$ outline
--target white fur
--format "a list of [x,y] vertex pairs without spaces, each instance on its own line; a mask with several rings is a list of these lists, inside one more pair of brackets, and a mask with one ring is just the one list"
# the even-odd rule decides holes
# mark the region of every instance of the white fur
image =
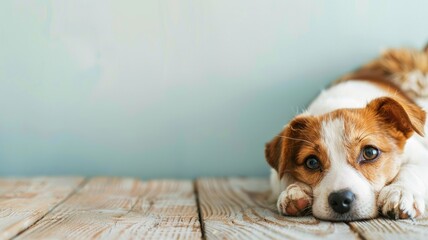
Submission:
[[[336,118],[338,119],[330,119],[322,123],[321,135],[323,144],[328,151],[328,156],[331,164],[329,170],[320,183],[316,185],[313,190],[314,195],[313,210],[313,214],[319,218],[328,219],[346,220],[351,218],[370,217],[376,216],[377,212],[375,205],[375,199],[374,192],[369,182],[347,162],[344,134],[344,119]],[[333,192],[339,191],[344,189],[348,189],[355,194],[356,200],[351,212],[349,214],[339,215],[334,212],[330,207],[328,203],[328,196]]]
[[[346,188],[350,188],[356,196],[356,205],[349,214],[353,214],[353,218],[364,217],[373,217],[377,215],[377,210],[373,188],[375,188],[358,172],[346,162],[345,151],[342,138],[344,129],[343,124],[343,119],[330,119],[329,121],[322,123],[322,138],[329,155],[331,166],[328,172],[313,190],[314,201],[312,210],[315,217],[346,220],[350,215],[339,216],[332,211],[328,204],[328,193]],[[425,203],[428,199],[428,138],[414,135],[407,142],[402,158],[403,163],[397,176],[391,184],[381,190],[377,202],[384,214],[390,211],[397,213],[401,210],[411,217],[415,217],[418,210],[422,214],[425,209]],[[376,98],[390,95],[389,93],[373,84],[362,81],[346,81],[321,92],[308,108],[304,115],[321,115],[342,108],[364,108],[367,103]],[[271,180],[274,196],[278,197],[278,205],[288,201],[290,192],[287,192],[287,187],[297,182],[286,173],[282,179],[278,178],[276,171],[272,169]],[[420,101],[427,104],[422,108],[428,109],[428,101]],[[284,214],[284,210],[278,209]]]
[[411,217],[415,217],[418,210],[421,215],[425,212],[425,202],[428,202],[428,154],[428,150],[420,137],[414,136],[407,141],[404,152],[404,162],[400,169],[399,173],[393,183],[383,189],[380,193],[378,200],[378,205],[383,207],[381,209],[383,214],[387,214],[389,211],[393,211],[397,217],[400,210],[406,213]]
[[358,81],[348,81],[343,83],[336,85],[331,88],[322,91],[318,97],[311,103],[306,112],[306,114],[311,115],[321,115],[338,109],[345,108],[361,108],[365,107],[367,103],[376,98],[381,97],[387,95],[387,92],[368,82]]
[[401,88],[405,91],[410,91],[419,95],[419,96],[426,97],[428,96],[428,86],[427,88],[428,82],[428,75],[423,73],[419,70],[415,70],[408,73],[407,73],[405,77],[407,81],[403,81],[399,80],[400,76],[397,76],[398,80],[396,82],[401,84]]

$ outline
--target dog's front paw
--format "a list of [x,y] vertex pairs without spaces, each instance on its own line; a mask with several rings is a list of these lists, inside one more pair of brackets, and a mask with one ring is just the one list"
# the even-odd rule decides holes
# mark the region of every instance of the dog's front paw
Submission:
[[296,216],[301,216],[305,215],[309,212],[312,205],[312,189],[308,186],[302,183],[295,183],[288,186],[287,189],[282,192],[279,197],[277,203],[278,210],[281,214],[285,215]]
[[383,215],[393,219],[403,219],[414,218],[420,216],[424,213],[425,209],[425,205],[424,198],[418,194],[411,191],[400,185],[396,185],[392,184],[383,188],[380,192],[378,199],[378,205]]

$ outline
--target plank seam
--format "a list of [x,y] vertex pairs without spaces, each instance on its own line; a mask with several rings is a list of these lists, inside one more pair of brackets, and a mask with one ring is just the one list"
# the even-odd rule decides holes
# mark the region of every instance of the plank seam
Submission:
[[362,240],[366,240],[366,239],[359,230],[355,227],[350,222],[346,222],[346,223],[352,231],[356,234],[358,238]]
[[10,239],[14,239],[18,237],[26,231],[33,227],[34,226],[43,219],[50,213],[54,211],[55,209],[61,205],[75,194],[81,189],[89,182],[89,178],[87,177],[85,178],[84,178],[80,184],[78,184],[76,188],[67,195],[64,199],[59,202],[48,211],[41,217],[32,224],[26,228],[17,233],[16,235],[10,238]]
[[206,239],[205,234],[204,222],[202,216],[201,206],[200,203],[198,187],[197,180],[196,178],[194,181],[193,179],[193,189],[196,203],[198,214],[198,219],[200,224],[201,234],[201,239]]

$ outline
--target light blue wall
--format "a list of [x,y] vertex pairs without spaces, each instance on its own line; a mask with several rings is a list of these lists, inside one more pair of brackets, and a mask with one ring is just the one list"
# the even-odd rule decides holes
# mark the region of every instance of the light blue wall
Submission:
[[405,46],[422,47],[428,39],[428,1],[354,1],[214,0],[154,0],[116,1],[112,0],[32,1],[5,0],[0,2],[0,175],[82,174],[87,175],[128,175],[146,178],[234,175],[267,175],[268,168],[263,155],[264,143],[277,133],[288,120],[314,97],[320,89],[333,79],[374,57],[382,48],[390,46]]

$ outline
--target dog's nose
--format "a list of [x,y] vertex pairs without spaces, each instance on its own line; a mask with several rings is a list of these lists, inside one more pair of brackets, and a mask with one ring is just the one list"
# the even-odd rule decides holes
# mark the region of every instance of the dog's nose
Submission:
[[334,192],[329,195],[328,200],[329,204],[334,211],[341,214],[351,211],[350,210],[353,202],[355,198],[355,196],[351,191],[344,189],[346,190],[342,190]]

